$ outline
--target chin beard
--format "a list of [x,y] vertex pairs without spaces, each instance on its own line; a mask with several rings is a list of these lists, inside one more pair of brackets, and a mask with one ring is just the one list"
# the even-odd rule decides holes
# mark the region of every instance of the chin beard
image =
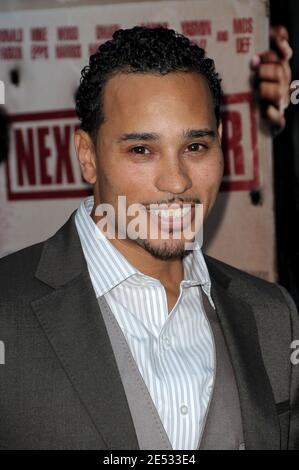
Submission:
[[147,239],[136,239],[136,243],[143,248],[148,252],[154,257],[165,261],[171,259],[180,257],[181,258],[185,256],[191,252],[185,249],[185,243],[181,244],[173,245],[166,241],[162,242],[159,246],[155,246],[151,244],[151,242]]

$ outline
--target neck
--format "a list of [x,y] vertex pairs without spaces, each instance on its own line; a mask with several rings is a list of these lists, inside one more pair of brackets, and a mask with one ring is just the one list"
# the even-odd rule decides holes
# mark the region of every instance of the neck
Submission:
[[[184,271],[182,259],[181,257],[175,257],[165,260],[160,259],[154,256],[145,249],[137,244],[135,241],[128,239],[121,239],[115,238],[109,240],[129,262],[142,273],[159,280],[165,287],[174,290],[176,290],[184,278]],[[90,215],[95,223],[99,221],[100,217],[95,216],[95,206],[94,206]]]
[[184,272],[182,258],[180,257],[175,257],[165,260],[160,259],[154,256],[145,249],[136,244],[134,241],[128,240],[122,240],[116,239],[111,241],[116,248],[123,254],[130,263],[143,273],[160,281],[165,287],[173,285],[179,285],[184,277]]

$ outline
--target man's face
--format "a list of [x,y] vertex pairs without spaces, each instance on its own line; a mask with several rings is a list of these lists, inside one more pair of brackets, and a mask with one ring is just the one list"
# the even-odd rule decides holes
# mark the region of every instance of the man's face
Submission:
[[[196,73],[185,73],[181,72],[164,75],[133,73],[120,73],[109,80],[105,87],[103,101],[104,121],[99,130],[96,147],[96,181],[94,186],[95,204],[106,203],[112,204],[117,215],[118,195],[126,196],[126,205],[141,204],[147,208],[152,204],[165,203],[165,208],[173,203],[180,205],[202,203],[205,218],[213,206],[223,174],[223,160],[220,143],[220,131],[217,127],[211,93],[205,79]],[[162,239],[163,219],[158,218],[158,239],[151,239],[149,232],[146,238],[133,241],[128,238],[124,242],[147,251],[162,259],[167,259],[184,253],[185,240],[183,235],[174,238],[171,233],[168,240]],[[149,211],[145,217],[151,217]]]

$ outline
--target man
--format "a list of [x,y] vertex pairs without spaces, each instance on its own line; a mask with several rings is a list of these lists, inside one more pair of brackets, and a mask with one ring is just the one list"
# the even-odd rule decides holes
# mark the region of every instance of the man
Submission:
[[[220,109],[221,85],[212,60],[205,58],[203,50],[172,30],[136,27],[130,30],[120,30],[91,57],[90,66],[83,69],[76,104],[81,127],[75,134],[75,146],[83,176],[94,188],[94,197],[88,198],[52,238],[2,259],[0,265],[1,287],[0,330],[6,349],[5,364],[0,369],[0,448],[53,449],[291,449],[299,446],[298,412],[299,370],[290,360],[292,340],[299,339],[298,319],[294,305],[284,289],[251,276],[202,254],[198,240],[200,225],[196,223],[196,208],[202,207],[204,220],[212,209],[221,182],[223,167]],[[141,208],[143,237],[130,229],[136,205]],[[193,249],[187,244],[185,225],[194,228]],[[115,230],[116,236],[107,237],[107,226]],[[125,210],[119,206],[119,197],[125,197]],[[110,208],[116,213],[115,220],[107,216]],[[154,226],[156,237],[147,228]],[[185,212],[192,216],[186,221]]]

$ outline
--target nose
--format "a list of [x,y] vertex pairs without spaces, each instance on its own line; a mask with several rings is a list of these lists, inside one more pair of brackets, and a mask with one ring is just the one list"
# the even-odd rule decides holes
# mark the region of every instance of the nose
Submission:
[[156,186],[159,191],[166,192],[174,194],[181,194],[189,190],[192,186],[192,181],[189,174],[184,162],[180,161],[179,158],[168,158],[160,162],[158,174],[156,180]]

